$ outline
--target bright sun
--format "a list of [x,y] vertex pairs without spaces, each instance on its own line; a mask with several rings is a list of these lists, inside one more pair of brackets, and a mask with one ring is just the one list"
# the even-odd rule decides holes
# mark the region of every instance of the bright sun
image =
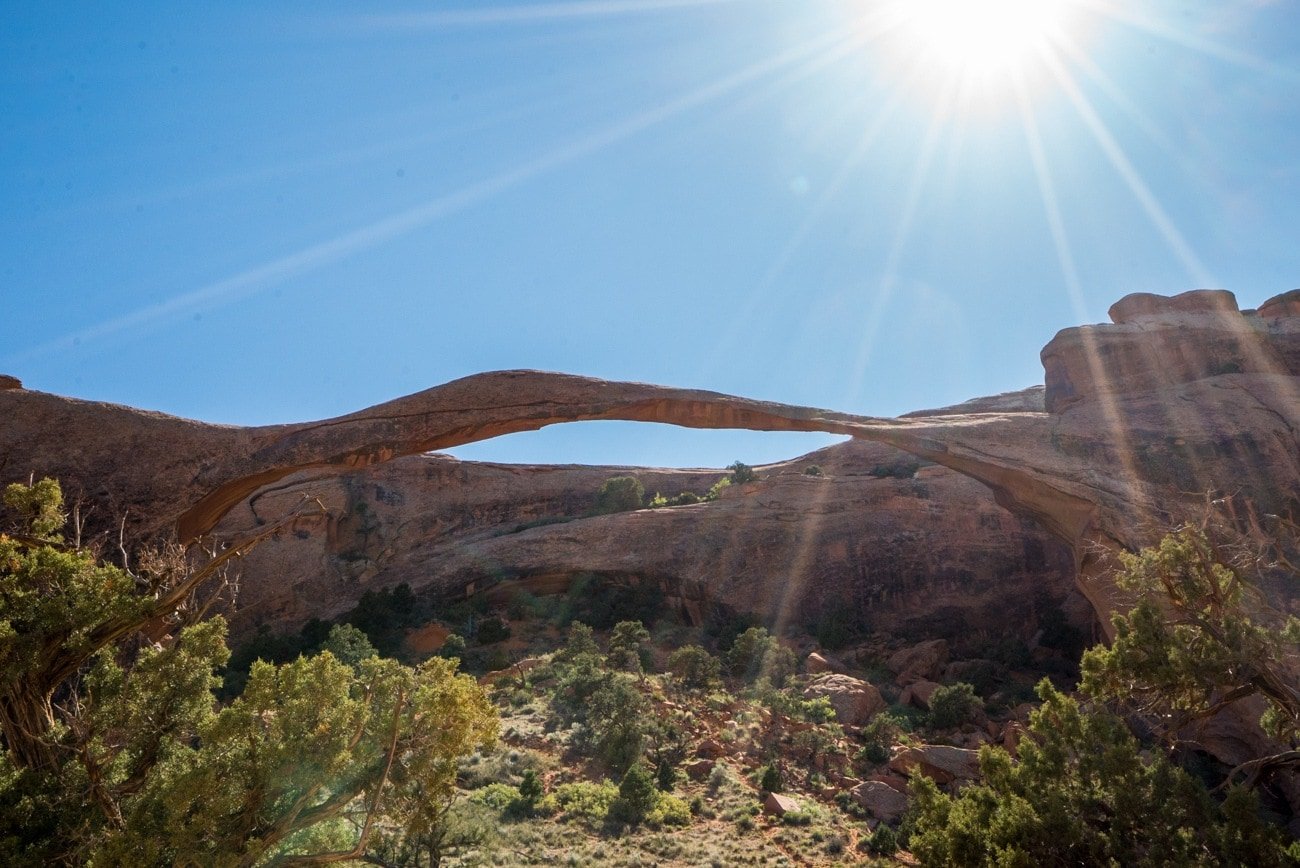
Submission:
[[957,77],[969,83],[995,77],[1020,70],[1027,61],[1062,37],[1073,5],[1069,0],[900,0],[892,5],[891,14],[893,29],[908,51],[931,71]]

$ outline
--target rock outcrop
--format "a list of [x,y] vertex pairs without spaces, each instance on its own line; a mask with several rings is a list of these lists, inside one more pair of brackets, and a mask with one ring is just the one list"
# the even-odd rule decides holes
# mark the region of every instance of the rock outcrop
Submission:
[[805,699],[827,698],[834,709],[840,723],[851,726],[864,726],[873,716],[886,707],[886,703],[877,688],[868,682],[846,675],[826,673],[812,677],[804,691]]
[[[1204,516],[1208,501],[1230,497],[1239,533],[1258,532],[1272,516],[1300,517],[1300,296],[1289,292],[1242,313],[1229,292],[1198,291],[1174,297],[1129,296],[1112,309],[1113,324],[1064,329],[1043,349],[1045,411],[983,404],[992,411],[882,420],[709,393],[521,371],[476,375],[333,420],[257,428],[208,425],[147,412],[47,395],[9,386],[0,390],[0,473],[13,480],[30,474],[59,476],[72,490],[104,505],[98,517],[127,515],[133,533],[144,536],[173,526],[184,540],[211,532],[229,516],[237,527],[276,491],[316,477],[328,485],[341,474],[467,442],[567,421],[610,419],[661,422],[691,427],[832,432],[894,447],[988,486],[1000,506],[1035,522],[1067,547],[1077,568],[1077,582],[1105,629],[1114,608],[1125,603],[1110,578],[1114,552],[1153,542],[1166,527]],[[683,533],[711,533],[724,562],[729,555],[727,527],[703,520],[728,508],[747,523],[761,519],[769,493],[818,503],[824,493],[856,510],[867,506],[834,480],[778,478],[691,513],[692,507],[525,530],[512,542],[511,560],[540,567],[557,552],[570,562],[599,561],[592,569],[626,570],[615,545],[598,543],[627,528],[670,544]],[[1262,735],[1246,715],[1221,717],[1206,742],[1229,763],[1260,748]],[[427,563],[455,571],[495,564],[502,545],[475,539],[460,558],[446,551]],[[796,552],[814,564],[821,555],[805,529],[783,528],[779,520],[771,523],[775,551]],[[1267,599],[1283,611],[1296,611],[1299,590],[1280,576],[1264,580]],[[352,513],[324,518],[335,541],[367,534],[365,518]],[[415,458],[405,468],[431,474],[462,472],[431,458]],[[750,587],[744,578],[716,577],[712,590],[723,595]]]
[[[997,506],[986,487],[938,466],[922,468],[909,478],[890,476],[908,456],[874,444],[851,441],[784,464],[761,468],[762,482],[729,488],[718,502],[594,517],[588,515],[597,488],[610,476],[634,473],[650,492],[706,491],[725,471],[669,471],[619,467],[511,466],[461,462],[445,456],[417,456],[341,474],[302,472],[268,487],[234,509],[216,529],[224,536],[237,537],[290,510],[308,493],[324,502],[330,515],[302,519],[282,538],[257,550],[245,560],[246,576],[275,576],[275,581],[244,581],[237,632],[256,622],[291,630],[308,617],[333,615],[350,608],[363,589],[407,582],[418,591],[454,597],[483,590],[505,599],[523,589],[535,593],[563,592],[575,576],[590,572],[621,583],[653,583],[698,623],[716,603],[782,623],[815,624],[833,613],[875,633],[977,637],[1001,629],[1029,639],[1043,610],[1064,608],[1086,627],[1087,605],[1072,589],[1073,560],[1067,549],[1044,532]],[[823,468],[822,477],[806,476],[802,468],[814,463]]]

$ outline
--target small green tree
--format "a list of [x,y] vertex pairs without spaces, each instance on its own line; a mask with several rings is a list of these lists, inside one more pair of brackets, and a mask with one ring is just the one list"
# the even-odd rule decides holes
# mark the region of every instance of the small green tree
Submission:
[[611,667],[640,673],[642,670],[640,652],[650,639],[650,633],[640,621],[622,621],[615,625],[609,641],[609,651],[606,657]]
[[606,480],[597,492],[593,511],[597,516],[640,509],[643,505],[645,492],[642,483],[634,477],[618,476]]
[[1096,698],[1117,702],[1146,716],[1167,739],[1185,741],[1196,736],[1187,727],[1249,697],[1262,697],[1266,710],[1260,722],[1266,732],[1288,749],[1244,763],[1229,776],[1244,772],[1252,785],[1269,768],[1300,765],[1300,691],[1296,691],[1296,660],[1300,650],[1300,619],[1270,611],[1244,571],[1198,528],[1185,527],[1165,537],[1158,545],[1133,554],[1121,553],[1122,570],[1115,576],[1118,585],[1138,598],[1135,608],[1112,616],[1116,637],[1109,647],[1098,645],[1083,654],[1081,688]]
[[465,639],[457,633],[449,633],[438,650],[438,656],[448,659],[453,659],[458,660],[464,657],[467,649],[467,645]]
[[[128,865],[174,864],[253,865],[275,858],[278,864],[362,859],[380,842],[379,827],[416,839],[436,828],[453,797],[457,757],[496,738],[496,713],[478,686],[443,659],[413,669],[369,655],[350,667],[326,652],[280,665],[253,663],[243,692],[219,709],[212,692],[219,682],[214,673],[228,660],[223,619],[201,620],[223,567],[279,525],[197,567],[180,548],[165,548],[142,555],[135,572],[98,562],[91,552],[59,542],[60,500],[57,484],[45,480],[34,486],[9,486],[4,501],[26,526],[16,535],[0,534],[0,861],[7,865],[85,864]],[[170,630],[148,642],[144,630]],[[358,824],[341,826],[345,813]]]
[[574,621],[569,628],[564,647],[556,653],[555,658],[560,663],[570,662],[587,655],[599,655],[600,650],[591,627],[581,621]]
[[1220,809],[1197,781],[1159,756],[1145,758],[1121,720],[1105,714],[1087,712],[1044,680],[1037,689],[1044,704],[1030,715],[1029,736],[1020,742],[1018,763],[1002,749],[987,746],[979,753],[983,783],[966,787],[956,797],[944,794],[924,775],[913,778],[914,824],[908,847],[926,866],[1079,865],[1284,865],[1281,835],[1259,822],[1251,795],[1235,788]]
[[796,670],[797,660],[793,653],[772,636],[762,627],[751,627],[737,637],[725,657],[726,669],[734,676],[749,681],[765,677],[774,687],[780,687]]
[[524,771],[519,787],[520,799],[529,811],[533,810],[544,795],[543,786],[535,771],[531,768]]
[[585,707],[585,720],[596,755],[612,772],[621,773],[641,757],[650,720],[649,703],[627,676],[611,673],[591,695]]
[[737,460],[728,466],[730,483],[737,485],[741,485],[756,481],[760,479],[753,468]]
[[610,805],[610,817],[631,824],[641,823],[655,808],[660,800],[652,771],[644,763],[634,763],[625,773],[620,784],[618,798]]
[[935,729],[949,729],[973,721],[983,709],[983,702],[975,693],[972,685],[964,682],[958,682],[951,685],[944,685],[935,689],[931,697],[928,719],[929,725]]
[[687,690],[705,690],[717,683],[720,675],[720,662],[703,648],[697,645],[689,645],[675,650],[668,660],[668,669]]
[[329,633],[320,650],[330,652],[334,657],[354,669],[358,668],[363,660],[377,656],[378,652],[370,642],[365,633],[350,624],[335,624],[330,629]]

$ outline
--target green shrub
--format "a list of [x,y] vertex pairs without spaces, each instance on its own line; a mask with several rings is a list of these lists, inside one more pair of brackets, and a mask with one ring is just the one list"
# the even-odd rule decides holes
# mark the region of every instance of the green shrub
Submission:
[[658,805],[660,796],[650,769],[644,763],[634,763],[626,772],[619,787],[617,799],[609,806],[609,817],[631,824],[643,822]]
[[983,708],[983,704],[970,684],[963,682],[958,682],[952,685],[940,686],[934,690],[930,703],[929,724],[936,729],[946,729],[956,727],[973,720]]
[[710,502],[715,501],[721,497],[723,491],[732,484],[730,477],[723,477],[716,482],[702,498],[703,502]]
[[780,687],[795,671],[797,664],[794,654],[773,637],[762,627],[752,627],[737,637],[725,658],[727,669],[732,675],[751,682],[760,677],[766,678],[774,687]]
[[866,851],[872,855],[886,857],[893,856],[899,849],[898,835],[891,826],[881,823],[866,841]]
[[732,484],[740,485],[756,481],[759,479],[753,468],[739,461],[735,461],[727,468],[730,472],[729,479]]
[[1147,759],[1120,719],[1107,714],[1086,712],[1076,701],[1055,690],[1046,679],[1038,685],[1043,704],[1030,715],[1030,735],[1020,742],[1018,763],[1000,748],[984,747],[979,754],[983,783],[964,788],[957,796],[943,795],[927,777],[913,778],[914,826],[908,846],[924,865],[953,866],[1065,864],[1086,865],[1285,865],[1281,833],[1262,824],[1253,795],[1234,787],[1221,806],[1212,801],[1201,784],[1157,754]]
[[593,509],[595,515],[604,515],[640,509],[644,500],[644,489],[642,483],[634,477],[618,476],[606,480],[597,492]]
[[485,805],[499,812],[503,812],[520,801],[521,794],[519,788],[502,783],[491,783],[470,793],[470,800],[476,803]]
[[876,765],[883,764],[889,760],[891,747],[898,741],[903,732],[902,720],[887,712],[882,712],[875,715],[862,730],[861,735],[863,746],[858,756],[858,761]]
[[622,621],[615,625],[609,641],[608,664],[614,668],[636,672],[642,671],[640,651],[650,639],[650,633],[640,621]]
[[808,466],[803,470],[803,474],[812,477],[820,477],[824,475],[821,466],[813,464]]
[[459,659],[463,657],[466,651],[467,646],[464,638],[457,633],[451,633],[446,638],[438,650],[438,656],[448,659]]
[[653,825],[674,826],[689,826],[692,815],[692,808],[682,799],[660,792],[656,806],[646,819]]
[[544,795],[542,784],[535,770],[530,768],[524,771],[518,790],[521,801],[530,808],[534,807]]
[[512,635],[509,627],[499,618],[494,616],[482,619],[477,626],[476,638],[479,643],[485,645],[493,644],[504,641]]
[[510,620],[524,620],[541,616],[546,609],[545,604],[535,595],[527,591],[520,590],[513,594],[507,605],[506,612]]
[[718,682],[721,667],[719,661],[699,645],[689,645],[675,650],[668,660],[668,669],[681,683],[683,687],[692,690],[704,690]]
[[836,650],[845,647],[862,633],[863,629],[859,619],[849,608],[841,606],[823,611],[811,628],[811,632],[821,646],[827,649]]
[[564,647],[555,654],[554,660],[561,663],[570,662],[584,655],[598,655],[600,650],[590,626],[580,621],[576,621],[570,624]]
[[777,767],[773,763],[760,768],[758,775],[758,786],[761,791],[773,793],[778,793],[782,791],[783,787],[782,777]]
[[608,815],[610,807],[619,796],[619,788],[608,781],[597,783],[582,781],[558,786],[553,794],[557,807],[568,816],[591,820],[603,820]]
[[320,650],[330,652],[339,660],[356,669],[363,660],[377,656],[377,651],[363,632],[354,626],[347,624],[337,624],[332,626],[328,635]]

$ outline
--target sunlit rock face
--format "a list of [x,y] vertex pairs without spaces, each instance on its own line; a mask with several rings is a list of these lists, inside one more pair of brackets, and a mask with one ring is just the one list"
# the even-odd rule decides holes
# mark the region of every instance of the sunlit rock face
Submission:
[[1077,401],[1163,389],[1227,374],[1252,374],[1291,377],[1300,369],[1300,321],[1295,312],[1300,306],[1300,291],[1270,299],[1257,311],[1242,314],[1232,293],[1221,290],[1197,290],[1169,298],[1145,293],[1128,295],[1109,310],[1113,323],[1067,329],[1058,334],[1041,353],[1046,379],[1045,407],[1049,412],[1060,412]]
[[[1225,509],[1228,531],[1258,542],[1281,519],[1300,520],[1300,292],[1288,292],[1243,313],[1229,292],[1198,291],[1169,298],[1130,295],[1114,306],[1111,324],[1066,329],[1045,347],[1043,408],[990,399],[910,418],[878,419],[696,391],[524,370],[475,375],[335,419],[257,428],[219,426],[28,391],[7,380],[0,390],[0,464],[6,480],[53,475],[95,507],[89,527],[116,528],[121,517],[135,539],[174,528],[184,540],[213,531],[239,533],[274,515],[273,504],[287,492],[320,491],[332,512],[299,527],[246,564],[242,618],[291,625],[309,615],[338,612],[366,588],[402,581],[452,587],[477,575],[562,587],[573,570],[588,570],[670,584],[685,608],[714,600],[792,620],[834,604],[895,628],[952,635],[1017,623],[1024,599],[1038,599],[1031,573],[1055,592],[1050,544],[1031,552],[1027,521],[1063,544],[1076,570],[1074,580],[1104,630],[1125,600],[1114,584],[1115,553],[1153,543],[1169,528]],[[692,427],[832,432],[866,441],[818,457],[822,480],[770,467],[767,480],[709,504],[514,530],[536,517],[573,516],[614,468],[506,468],[419,457],[423,453],[518,431],[589,418],[660,422]],[[1217,718],[1202,743],[1228,764],[1258,751],[1263,735],[1247,713]],[[869,450],[888,446],[947,469],[924,468],[913,478],[855,478],[849,467],[878,460]],[[1281,572],[1264,577],[1265,601],[1278,610],[1300,612],[1300,586]],[[716,472],[665,471],[645,485],[671,494],[675,482],[699,491]],[[1300,807],[1300,786],[1286,783],[1293,806]]]
[[[988,488],[941,466],[921,463],[890,447],[852,440],[785,463],[760,468],[761,481],[728,489],[716,502],[594,517],[588,515],[601,482],[614,475],[635,475],[651,493],[706,492],[726,471],[654,470],[615,467],[517,466],[462,462],[447,456],[418,456],[340,475],[298,474],[234,509],[217,530],[232,537],[255,527],[259,518],[284,513],[308,493],[323,498],[331,517],[299,520],[287,535],[247,558],[237,631],[259,622],[292,628],[311,615],[332,615],[351,606],[364,589],[404,583],[454,600],[470,589],[504,599],[521,589],[540,594],[563,592],[576,574],[596,573],[615,581],[655,584],[692,619],[704,619],[715,606],[755,614],[771,622],[806,627],[845,613],[870,633],[950,637],[963,647],[974,647],[995,635],[1032,639],[1045,612],[1063,609],[1081,629],[1090,630],[1091,612],[1073,589],[1073,557],[1060,541],[996,504]],[[816,464],[820,477],[803,473]]]

